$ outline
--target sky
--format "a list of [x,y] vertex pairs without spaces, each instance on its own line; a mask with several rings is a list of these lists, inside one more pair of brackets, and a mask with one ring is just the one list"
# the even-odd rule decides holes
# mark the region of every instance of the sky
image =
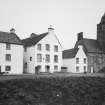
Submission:
[[0,0],[0,31],[6,31],[8,32],[11,28],[15,28],[17,35],[22,39],[29,37],[31,33],[33,33],[40,34],[48,31],[48,28],[51,24],[54,28],[55,34],[56,34],[58,38],[64,49],[68,49],[73,48],[77,39],[77,33],[82,32],[84,33],[84,37],[87,38],[91,38],[96,39],[97,27],[96,27],[99,22],[100,22],[101,18],[105,11],[105,0]]

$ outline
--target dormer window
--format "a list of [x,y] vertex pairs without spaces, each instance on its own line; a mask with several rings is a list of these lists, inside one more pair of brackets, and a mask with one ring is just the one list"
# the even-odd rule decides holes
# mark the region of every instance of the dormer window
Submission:
[[11,50],[11,45],[8,43],[6,43],[6,50]]

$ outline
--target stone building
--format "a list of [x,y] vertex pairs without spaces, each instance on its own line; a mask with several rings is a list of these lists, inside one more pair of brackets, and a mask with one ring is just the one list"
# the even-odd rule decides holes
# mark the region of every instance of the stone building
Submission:
[[29,73],[46,72],[50,73],[54,72],[57,72],[61,70],[62,62],[62,47],[54,31],[54,28],[50,27],[48,28],[48,32],[40,34],[41,35],[38,35],[34,33],[32,33],[30,37],[22,40],[24,44],[24,71],[25,73]]
[[[71,72],[79,73],[82,72],[87,72],[92,73],[97,72],[103,68],[104,66],[105,68],[105,14],[104,14],[101,19],[100,23],[97,26],[97,39],[92,39],[84,38],[83,36],[83,32],[81,32],[78,34],[76,43],[73,49],[71,51],[70,49],[68,50],[63,51],[63,66],[64,66],[68,67],[68,71]],[[78,54],[80,49],[79,46],[82,46],[81,54],[78,55],[81,55],[77,57],[77,53]],[[69,59],[69,61],[73,60],[74,58],[74,63],[68,62]],[[87,57],[82,56],[83,51],[86,56]],[[79,49],[78,50],[73,53],[73,52],[75,49]],[[84,62],[84,59],[86,59],[86,62]],[[84,63],[86,64],[84,67]],[[73,68],[70,68],[71,67]]]
[[5,72],[9,74],[23,74],[23,45],[20,39],[15,32],[15,29],[12,28],[10,31],[11,32],[8,32],[0,31],[0,72],[4,72],[5,74]]

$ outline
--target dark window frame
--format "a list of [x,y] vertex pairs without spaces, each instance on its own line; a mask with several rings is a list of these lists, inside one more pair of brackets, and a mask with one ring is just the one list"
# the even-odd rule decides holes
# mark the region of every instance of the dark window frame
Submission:
[[5,66],[5,71],[11,71],[11,66]]
[[46,44],[46,51],[50,51],[50,44]]
[[39,42],[39,44],[37,44],[37,50],[40,51],[42,50],[42,46]]
[[49,63],[50,61],[50,56],[51,55],[47,54],[45,56],[45,62]]
[[6,54],[6,61],[11,61],[11,54]]
[[58,55],[54,55],[54,62],[57,63],[58,63]]
[[42,62],[42,54],[38,53],[37,56],[37,62]]
[[58,45],[54,45],[54,52],[58,52]]
[[11,50],[11,44],[10,43],[6,43],[6,50]]

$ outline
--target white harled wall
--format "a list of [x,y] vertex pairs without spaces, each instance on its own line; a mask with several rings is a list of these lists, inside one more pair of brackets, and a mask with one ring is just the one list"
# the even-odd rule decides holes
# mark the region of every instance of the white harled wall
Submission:
[[[27,52],[24,52],[24,63],[27,62],[27,71],[26,69],[24,70],[28,73],[35,73],[35,67],[39,65],[43,66],[42,67],[41,72],[45,72],[45,65],[49,65],[50,67],[50,71],[51,73],[54,72],[54,65],[57,65],[58,67],[58,71],[62,70],[61,69],[62,63],[62,48],[57,39],[53,31],[53,30],[49,32],[47,36],[46,36],[34,46],[28,47],[27,48]],[[42,54],[42,62],[37,62],[37,55],[38,53]],[[45,62],[45,55],[48,54],[50,55],[50,62],[48,63]],[[54,56],[55,54],[58,55],[58,63],[54,63]],[[37,45],[40,43],[42,46],[42,50],[40,51],[37,50]],[[49,44],[50,46],[50,51],[46,51],[45,48],[46,44]],[[58,52],[54,52],[54,45],[58,45]],[[32,61],[30,61],[30,57],[32,57]]]
[[[9,74],[22,74],[23,72],[23,46],[21,45],[11,44],[11,50],[6,50],[6,44],[4,43],[0,43],[0,60],[1,72],[8,72],[6,71],[5,70],[6,65],[7,66],[11,66],[11,71],[8,71]],[[6,54],[11,54],[11,61],[6,61]]]
[[[83,49],[83,46],[81,45],[78,46],[79,49],[75,57],[73,58],[63,59],[63,66],[67,67],[67,71],[69,72],[76,73],[83,73],[84,71],[84,66],[86,66],[86,72],[87,70],[87,66],[88,60],[87,62],[87,57]],[[79,64],[76,64],[76,58],[79,58]],[[79,72],[76,72],[76,66],[80,67],[79,68]],[[84,64],[84,58],[86,58],[86,64]]]
[[[84,71],[84,66],[86,66],[86,72],[87,70],[87,64],[88,60],[87,62],[87,57],[83,49],[83,46],[81,45],[78,46],[79,49],[76,55],[75,60],[76,62],[76,58],[79,58],[79,64],[75,64],[75,73],[76,71],[76,66],[80,67],[79,68],[79,73],[83,73]],[[84,58],[86,58],[86,64],[84,64]],[[77,71],[77,73],[78,73],[78,72]]]

